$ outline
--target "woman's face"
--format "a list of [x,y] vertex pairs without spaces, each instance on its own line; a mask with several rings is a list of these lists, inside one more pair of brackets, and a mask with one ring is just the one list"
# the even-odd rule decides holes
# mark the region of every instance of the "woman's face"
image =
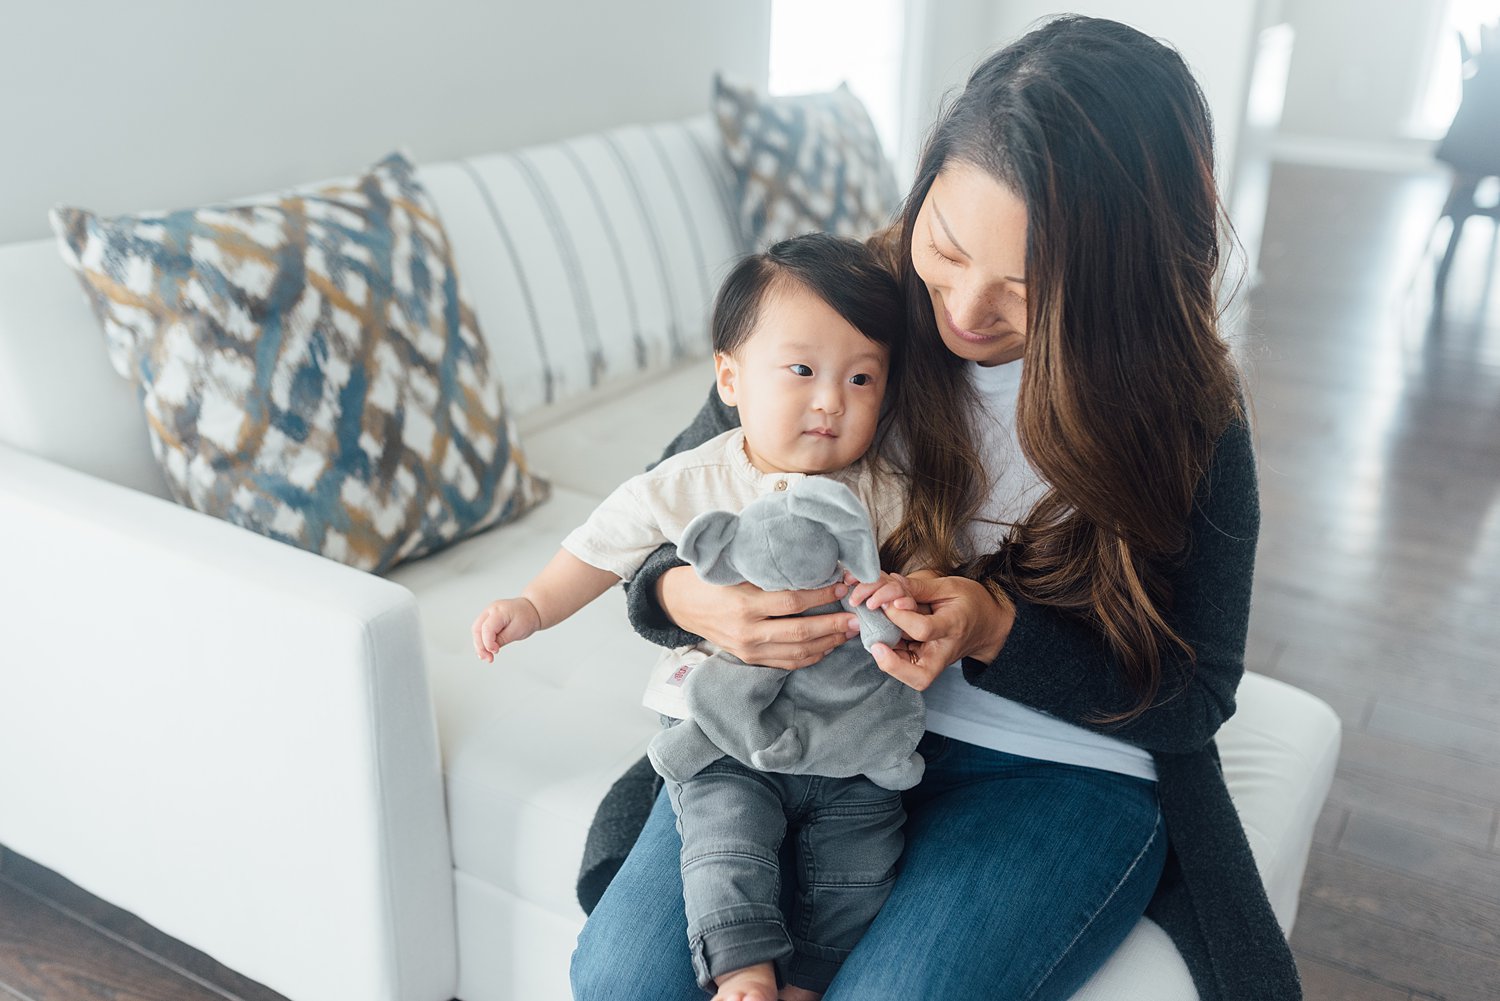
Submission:
[[951,162],[937,175],[920,209],[913,232],[911,252],[914,266],[930,293],[938,329],[947,348],[957,356],[987,366],[1011,362],[1021,357],[1025,341],[1027,318],[1025,259],[1027,228],[1026,206],[1015,193],[983,170],[961,162]]

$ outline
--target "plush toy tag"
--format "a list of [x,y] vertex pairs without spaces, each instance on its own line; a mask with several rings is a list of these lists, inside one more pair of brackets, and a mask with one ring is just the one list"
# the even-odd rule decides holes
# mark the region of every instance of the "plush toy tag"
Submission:
[[684,646],[665,651],[659,658],[651,672],[642,702],[644,706],[661,714],[680,719],[687,719],[690,715],[683,694],[683,685],[693,669],[707,659],[708,654],[694,646]]

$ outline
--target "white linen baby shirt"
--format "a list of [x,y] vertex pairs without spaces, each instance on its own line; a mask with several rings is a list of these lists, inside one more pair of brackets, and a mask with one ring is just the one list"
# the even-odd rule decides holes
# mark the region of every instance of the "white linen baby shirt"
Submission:
[[[630,581],[650,554],[665,542],[678,543],[688,523],[699,514],[716,509],[738,513],[759,496],[788,488],[809,474],[761,472],[748,461],[743,430],[735,427],[696,447],[666,458],[655,467],[624,482],[599,505],[586,521],[563,540],[563,548],[584,562]],[[824,474],[850,488],[868,510],[878,545],[898,526],[906,498],[899,478],[868,454],[850,467]],[[665,651],[652,671],[643,704],[661,714],[686,719],[686,708],[680,697],[681,683],[694,664],[718,651],[706,641],[695,646]]]
[[[963,677],[960,664],[952,664],[924,691],[928,731],[996,750],[1034,758],[1097,768],[1155,781],[1155,765],[1149,753],[1116,738],[1088,730],[970,685]],[[1015,427],[1015,412],[1022,371],[1021,361],[992,366],[969,365],[969,376],[980,400],[979,424],[983,453],[982,458],[992,485],[978,519],[971,523],[967,540],[970,555],[997,550],[1008,527],[1022,519],[1047,489],[1020,449]]]

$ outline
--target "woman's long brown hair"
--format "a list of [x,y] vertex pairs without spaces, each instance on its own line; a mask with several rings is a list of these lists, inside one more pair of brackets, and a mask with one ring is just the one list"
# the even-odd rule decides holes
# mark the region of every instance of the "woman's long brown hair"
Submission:
[[[1172,629],[1167,573],[1184,552],[1193,498],[1220,432],[1241,413],[1235,367],[1218,329],[1217,293],[1223,213],[1214,184],[1211,124],[1202,94],[1177,52],[1127,26],[1095,18],[1065,17],[1044,25],[981,63],[930,132],[904,212],[894,263],[908,301],[909,326],[894,403],[898,439],[911,476],[906,517],[883,554],[894,567],[932,566],[984,580],[1021,599],[1081,617],[1100,630],[1118,660],[1136,705],[1099,720],[1124,721],[1151,706],[1162,693],[1165,657],[1194,658],[1191,643]],[[1020,447],[1049,489],[994,553],[966,559],[964,528],[981,507],[988,484],[973,435],[975,399],[963,366],[943,345],[927,290],[911,264],[912,231],[929,188],[946,165],[957,162],[981,168],[1024,200],[1028,214],[1026,262],[1028,325],[1016,419]]]

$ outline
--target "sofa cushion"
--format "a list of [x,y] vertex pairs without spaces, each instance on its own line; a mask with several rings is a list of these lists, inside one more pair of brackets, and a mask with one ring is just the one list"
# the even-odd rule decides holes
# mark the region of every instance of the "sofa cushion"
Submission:
[[572,407],[562,411],[548,408],[518,420],[538,471],[554,483],[600,498],[659,458],[666,446],[688,423],[713,389],[713,368],[708,360],[693,360],[641,383],[627,384],[591,396],[587,407]]
[[491,665],[476,659],[469,630],[476,613],[493,599],[516,594],[555,553],[564,535],[587,517],[600,498],[556,486],[552,499],[525,519],[478,536],[453,549],[396,569],[391,578],[414,592],[422,619],[426,659],[441,743],[455,868],[564,916],[582,915],[572,894],[588,826],[597,803],[620,772],[642,754],[656,728],[656,717],[639,703],[657,650],[630,630],[620,589],[608,592],[562,624],[501,650]]
[[73,469],[168,500],[171,496],[152,452],[135,387],[117,375],[100,343],[99,327],[73,273],[59,262],[56,238],[0,246],[0,441]]
[[709,353],[708,314],[717,286],[741,251],[732,202],[732,175],[721,154],[714,125],[706,114],[680,121],[618,128],[561,142],[421,167],[420,176],[440,209],[492,354],[506,359],[504,378],[508,403],[519,416],[543,409],[587,406],[598,395]]
[[1341,740],[1340,719],[1324,701],[1284,682],[1247,671],[1236,693],[1237,711],[1222,727],[1217,739],[1223,771],[1271,903],[1284,931],[1293,928],[1301,885],[1315,826],[1333,779]]
[[435,209],[406,158],[394,154],[354,181],[254,202],[105,219],[75,208],[54,211],[53,226],[103,325],[114,369],[139,385],[156,456],[176,499],[206,513],[363,569],[380,571],[523,513],[545,496],[545,484],[530,474],[504,405],[498,373],[460,289],[451,250]]
[[845,84],[830,92],[805,95],[768,97],[715,79],[713,105],[726,156],[735,174],[742,234],[748,245],[760,250],[780,240],[811,231],[823,231],[863,239],[890,222],[898,199],[893,172],[866,108]]
[[426,659],[442,744],[455,865],[461,871],[567,919],[582,918],[572,891],[592,813],[611,783],[642,753],[657,728],[657,717],[640,704],[647,677],[660,651],[632,632],[619,588],[611,591],[564,623],[501,651],[492,665],[477,660],[469,631],[474,617],[489,600],[516,594],[549,561],[564,539],[620,481],[646,467],[694,416],[712,384],[711,367],[700,359],[567,412],[540,412],[527,420],[528,441],[555,477],[552,499],[521,521],[480,534],[457,547],[395,569],[390,578],[414,592],[422,619]]

